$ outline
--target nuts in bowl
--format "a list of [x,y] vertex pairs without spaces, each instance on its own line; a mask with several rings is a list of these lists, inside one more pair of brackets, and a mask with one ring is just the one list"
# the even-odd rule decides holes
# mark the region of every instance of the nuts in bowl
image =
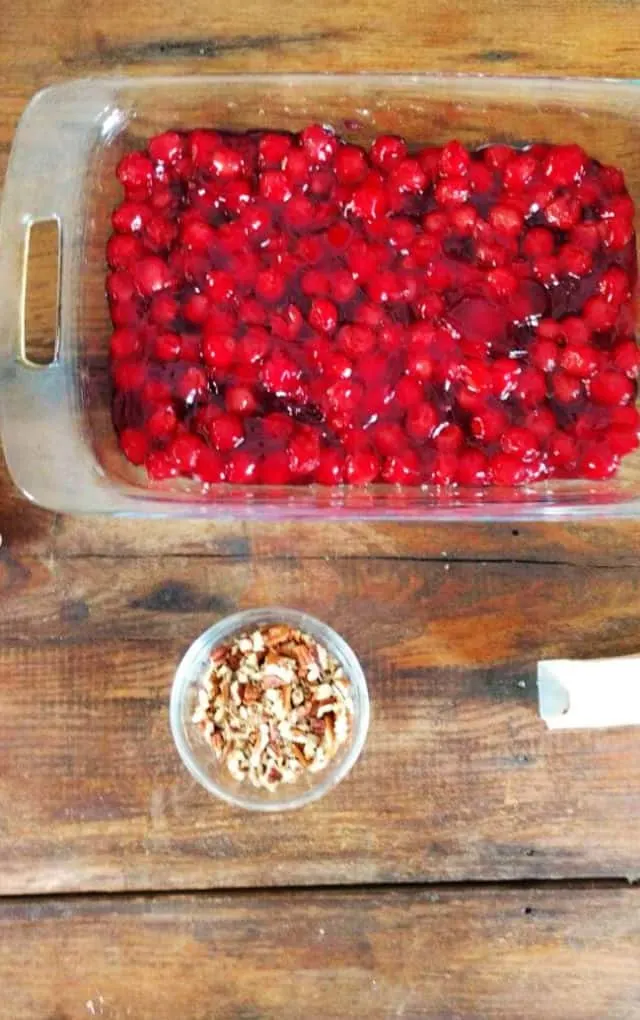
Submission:
[[266,811],[300,806],[318,798],[345,776],[361,752],[368,726],[369,706],[366,682],[354,653],[336,633],[315,618],[292,610],[266,609],[237,614],[210,628],[188,650],[177,671],[171,698],[171,724],[176,745],[185,765],[209,791],[239,806]]

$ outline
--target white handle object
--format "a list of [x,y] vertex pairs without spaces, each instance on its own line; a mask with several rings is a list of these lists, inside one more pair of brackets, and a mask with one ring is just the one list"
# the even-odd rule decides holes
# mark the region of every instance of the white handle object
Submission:
[[605,659],[581,660],[548,660],[539,662],[537,675],[540,715],[550,729],[599,728],[640,725],[640,655]]

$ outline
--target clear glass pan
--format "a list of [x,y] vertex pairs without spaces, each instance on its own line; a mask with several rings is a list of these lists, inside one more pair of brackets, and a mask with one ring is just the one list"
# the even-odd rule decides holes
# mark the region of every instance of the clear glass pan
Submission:
[[[290,75],[80,80],[49,88],[33,98],[18,127],[8,169],[0,217],[0,427],[9,468],[16,483],[29,498],[46,507],[67,512],[275,519],[306,518],[465,520],[640,516],[640,450],[626,459],[617,479],[605,482],[570,481],[543,483],[522,489],[458,490],[434,487],[401,490],[378,485],[368,490],[219,485],[206,491],[184,480],[152,484],[119,453],[110,417],[107,353],[108,311],[104,295],[104,249],[110,229],[110,212],[120,196],[114,170],[121,155],[161,129],[206,126],[240,130],[265,127],[296,130],[313,120],[332,124],[341,134],[362,142],[379,132],[403,133],[412,144],[440,143],[453,136],[472,146],[498,140],[518,144],[534,141],[577,142],[600,160],[622,166],[635,203],[640,203],[640,91],[634,82],[439,75]],[[25,256],[31,224],[55,217],[61,230],[59,325],[55,360],[47,367],[33,366],[24,355]]]

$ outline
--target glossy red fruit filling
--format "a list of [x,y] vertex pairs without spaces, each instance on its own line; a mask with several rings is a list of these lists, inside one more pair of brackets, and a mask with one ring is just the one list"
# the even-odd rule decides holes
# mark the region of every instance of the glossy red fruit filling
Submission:
[[205,484],[280,484],[520,485],[551,477],[609,478],[638,443],[637,382],[640,371],[633,303],[637,277],[633,209],[621,172],[590,158],[578,145],[537,145],[518,150],[501,144],[471,152],[458,142],[415,151],[398,135],[378,136],[369,148],[344,141],[325,125],[311,124],[297,135],[279,132],[168,131],[151,139],[145,151],[127,153],[116,170],[125,195],[112,217],[114,232],[107,244],[107,292],[114,328],[110,341],[114,421],[124,455],[158,481],[182,475]]

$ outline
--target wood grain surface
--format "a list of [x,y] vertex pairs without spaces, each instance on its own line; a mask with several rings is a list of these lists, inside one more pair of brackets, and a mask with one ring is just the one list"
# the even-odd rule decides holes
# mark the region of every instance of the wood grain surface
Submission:
[[[19,526],[0,553],[0,590],[7,610],[0,625],[0,892],[165,889],[402,881],[636,876],[640,835],[640,754],[635,730],[550,734],[537,716],[535,664],[538,658],[629,653],[639,650],[640,580],[625,540],[629,528],[561,533],[554,553],[535,530],[507,531],[513,554],[505,558],[496,533],[483,528],[427,529],[422,556],[419,532],[400,528],[355,529],[342,550],[337,525],[331,536],[313,528],[310,549],[290,548],[277,527],[243,534],[222,527],[203,551],[192,523],[173,530],[166,525],[59,519],[25,506],[20,514],[5,511],[0,517]],[[184,771],[170,741],[167,702],[173,671],[188,642],[223,614],[268,603],[300,607],[332,622],[362,657],[374,706],[366,753],[350,777],[327,800],[301,813],[255,819],[212,800]]]
[[[635,730],[548,734],[537,717],[533,666],[539,656],[621,654],[640,650],[640,524],[463,525],[174,523],[67,518],[27,506],[0,471],[0,895],[0,1018],[58,1020],[95,1016],[237,1020],[403,1017],[610,1020],[640,1017],[638,890],[608,878],[637,879],[640,830],[640,751]],[[149,5],[138,0],[5,0],[0,5],[0,185],[17,120],[32,93],[47,84],[82,75],[259,71],[471,71],[480,73],[633,76],[640,56],[639,1],[461,0],[319,3],[249,0],[237,5]],[[373,696],[373,721],[365,753],[349,778],[326,801],[298,814],[255,820],[214,802],[186,775],[170,743],[166,700],[175,664],[192,637],[233,608],[278,602],[312,610],[345,634],[363,660]],[[383,884],[452,881],[490,884],[388,888]],[[336,888],[262,891],[248,887],[314,885]],[[537,880],[533,887],[495,885],[498,880]],[[596,885],[541,880],[598,877]],[[46,321],[36,318],[33,330],[46,336]]]
[[637,966],[640,955],[640,889],[610,887],[521,890],[497,887],[490,889],[393,890],[353,892],[257,893],[226,896],[28,900],[0,904],[0,1016],[17,1020],[78,1020],[90,1017],[174,1020],[181,1018],[227,1020],[347,1020],[397,1017],[472,1020],[542,1017],[548,1020],[632,1020],[640,1014]]

